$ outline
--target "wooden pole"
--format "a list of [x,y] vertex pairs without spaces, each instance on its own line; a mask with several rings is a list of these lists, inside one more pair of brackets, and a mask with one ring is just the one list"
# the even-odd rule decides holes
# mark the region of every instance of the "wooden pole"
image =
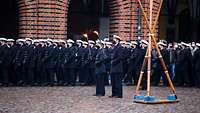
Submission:
[[[149,44],[148,49],[149,47],[148,52],[148,60],[147,75],[147,96],[150,96],[150,83],[151,69],[151,54],[152,50],[151,39],[151,34],[149,34],[149,41],[148,42]],[[149,10],[150,8],[149,12],[150,16],[149,14],[150,23],[149,24],[150,28],[152,28],[152,22],[153,18],[152,20],[153,14],[152,15],[153,5],[153,0],[150,0],[150,4],[149,7],[150,5]]]
[[[153,42],[157,51],[159,58],[163,68],[168,81],[170,85],[170,87],[173,93],[176,94],[176,92],[173,84],[170,78],[169,74],[167,70],[167,68],[162,56],[159,47],[158,49],[158,45],[155,39],[155,35],[151,35],[151,37],[153,40]],[[142,10],[143,15],[146,23],[147,23],[147,26],[150,32],[150,34],[153,34],[155,31],[156,26],[159,16],[161,9],[161,5],[159,8],[158,14],[157,15],[155,23],[154,21],[154,26],[152,29],[151,27],[148,20],[146,13],[145,14],[144,9],[142,5],[140,0],[138,0],[138,2]],[[164,4],[163,3],[163,0],[161,0],[161,1],[160,5]]]
[[147,62],[148,56],[148,49],[150,48],[147,48],[147,49],[144,60],[142,66],[140,73],[139,79],[137,85],[135,93],[135,95],[138,95],[139,93],[140,84],[141,84],[144,72],[145,67]]

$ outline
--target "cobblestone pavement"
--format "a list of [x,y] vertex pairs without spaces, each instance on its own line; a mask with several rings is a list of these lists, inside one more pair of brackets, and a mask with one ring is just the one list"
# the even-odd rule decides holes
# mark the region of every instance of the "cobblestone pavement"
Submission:
[[[92,96],[95,92],[95,87],[75,86],[77,87],[18,87],[0,88],[0,113],[200,113],[200,89],[192,88],[176,88],[178,97],[181,101],[179,103],[169,104],[148,105],[132,103],[132,99],[133,91],[136,88],[132,86],[124,86],[124,91],[123,89],[124,94],[122,99],[110,98],[107,96],[111,95],[111,87],[106,87],[106,96],[102,97],[98,97]],[[152,87],[152,93],[158,97],[163,97],[169,94],[168,88],[164,87]]]

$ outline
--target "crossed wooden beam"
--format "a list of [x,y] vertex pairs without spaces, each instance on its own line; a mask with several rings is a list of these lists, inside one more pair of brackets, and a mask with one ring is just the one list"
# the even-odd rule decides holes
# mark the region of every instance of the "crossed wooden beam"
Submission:
[[160,4],[156,18],[154,22],[153,21],[152,11],[153,5],[153,0],[150,0],[150,15],[149,19],[151,20],[148,20],[147,15],[145,12],[144,8],[141,2],[141,0],[138,0],[139,5],[142,11],[143,16],[148,29],[150,34],[149,35],[149,42],[145,56],[142,66],[138,82],[135,93],[135,96],[137,96],[139,92],[139,90],[143,76],[146,65],[148,62],[147,69],[147,96],[150,96],[150,84],[151,68],[151,60],[152,44],[152,40],[157,52],[158,57],[161,63],[166,76],[170,86],[170,88],[173,94],[176,96],[176,93],[175,88],[173,84],[169,75],[169,73],[167,69],[166,65],[164,61],[157,43],[155,37],[154,32],[155,34],[156,27],[159,17],[161,9],[163,2],[163,0],[160,0]]

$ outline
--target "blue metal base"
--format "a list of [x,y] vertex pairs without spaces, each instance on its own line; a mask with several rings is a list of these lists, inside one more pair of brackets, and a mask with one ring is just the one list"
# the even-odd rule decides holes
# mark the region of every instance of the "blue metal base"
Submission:
[[144,101],[155,101],[156,100],[155,96],[145,96]]
[[136,97],[135,95],[133,99],[136,100],[144,100],[144,97],[146,96],[141,95],[137,95]]
[[175,95],[168,95],[167,98],[169,100],[177,100],[177,96]]

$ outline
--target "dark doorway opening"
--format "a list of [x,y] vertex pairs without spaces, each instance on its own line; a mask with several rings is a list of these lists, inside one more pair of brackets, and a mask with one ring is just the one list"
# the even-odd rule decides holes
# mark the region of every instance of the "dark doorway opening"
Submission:
[[19,18],[19,14],[17,0],[2,0],[0,4],[0,16],[1,14],[0,21],[0,37],[11,38],[16,39],[18,36]]
[[68,31],[67,31],[69,36],[67,37],[74,39],[74,40],[83,38],[82,37],[82,34],[85,33],[89,34],[89,39],[91,40],[95,40],[99,37],[96,37],[91,35],[93,31],[97,31],[100,32],[101,24],[101,18],[104,17],[108,17],[109,13],[108,9],[108,4],[107,0],[71,0],[69,4],[68,13],[68,18],[67,22],[68,26],[67,26]]
[[190,35],[190,28],[189,30],[190,26],[189,22],[190,23],[189,11],[190,10],[186,9],[182,11],[179,16],[179,34],[178,41],[181,42],[181,41],[186,42],[191,42],[192,41]]
[[69,4],[68,15],[68,34],[73,37],[71,38],[80,39],[82,35],[82,34],[91,32],[92,31],[97,30],[98,32],[99,28],[99,15],[98,11],[99,9],[99,5],[97,0],[71,0]]

